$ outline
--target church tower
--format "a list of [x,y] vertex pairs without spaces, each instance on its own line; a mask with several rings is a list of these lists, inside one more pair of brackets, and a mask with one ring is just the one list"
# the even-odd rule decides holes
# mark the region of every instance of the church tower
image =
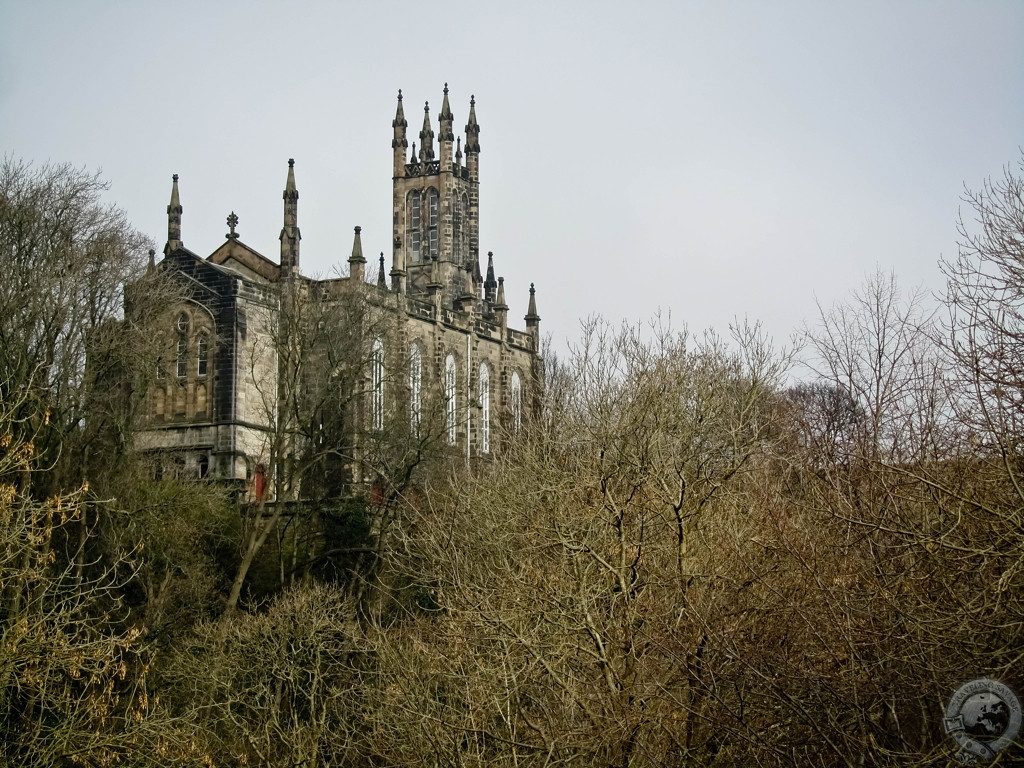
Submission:
[[392,285],[394,290],[414,295],[440,289],[444,305],[450,306],[460,301],[484,298],[477,295],[480,283],[478,206],[479,166],[479,127],[476,121],[475,100],[471,97],[469,119],[466,129],[466,161],[463,165],[462,138],[456,139],[453,128],[454,119],[449,102],[449,90],[446,82],[440,111],[437,153],[430,119],[429,102],[425,104],[422,128],[419,133],[419,149],[413,141],[411,155],[405,163],[406,124],[401,91],[394,121],[393,229]]

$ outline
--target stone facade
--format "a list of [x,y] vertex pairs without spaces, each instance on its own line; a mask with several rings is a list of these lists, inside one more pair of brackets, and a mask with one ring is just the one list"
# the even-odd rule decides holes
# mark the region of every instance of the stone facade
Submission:
[[[382,253],[374,283],[367,282],[360,230],[356,226],[348,277],[321,281],[301,276],[298,195],[293,161],[289,160],[278,263],[241,241],[232,212],[226,241],[204,258],[183,246],[178,177],[173,178],[164,259],[152,268],[164,271],[182,284],[187,300],[168,315],[176,344],[161,356],[148,398],[149,412],[135,443],[153,457],[155,470],[183,473],[261,486],[266,482],[273,422],[283,396],[282,328],[288,301],[305,301],[310,295],[342,297],[356,291],[387,328],[369,351],[365,400],[359,407],[359,429],[372,428],[384,409],[401,406],[419,418],[420,399],[433,398],[443,409],[443,440],[454,454],[469,458],[490,456],[537,409],[541,390],[540,329],[532,284],[524,331],[509,327],[503,279],[496,279],[490,253],[485,274],[481,272],[479,248],[479,127],[471,98],[463,162],[462,139],[455,140],[446,84],[439,120],[439,159],[435,155],[429,108],[425,106],[418,150],[407,160],[406,123],[400,91],[393,127],[393,249],[388,283]],[[389,366],[408,366],[393,393],[379,373]],[[343,469],[351,481],[363,481],[358,465]]]

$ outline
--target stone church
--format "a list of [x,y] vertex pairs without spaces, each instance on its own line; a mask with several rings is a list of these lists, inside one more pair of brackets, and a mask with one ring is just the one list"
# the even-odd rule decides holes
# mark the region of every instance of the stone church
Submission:
[[[503,277],[496,277],[491,253],[482,272],[479,235],[480,129],[471,97],[464,138],[455,136],[446,83],[435,137],[427,103],[418,142],[409,147],[401,90],[393,123],[393,227],[390,271],[381,253],[374,278],[363,255],[360,228],[356,226],[347,277],[319,280],[302,276],[300,259],[299,196],[294,160],[288,160],[278,261],[267,257],[236,234],[237,217],[232,213],[225,241],[204,257],[185,246],[182,234],[182,207],[177,174],[173,176],[164,259],[149,266],[173,278],[185,297],[167,318],[169,345],[161,356],[147,396],[146,417],[135,444],[153,459],[154,472],[231,481],[262,498],[271,473],[273,437],[284,395],[281,331],[289,302],[356,293],[384,319],[389,330],[369,339],[363,385],[352,428],[366,434],[382,428],[399,408],[416,429],[427,397],[439,405],[439,440],[452,455],[471,461],[492,455],[538,406],[541,384],[540,329],[533,284],[529,291],[524,331],[510,327]],[[366,473],[360,468],[359,437],[353,434],[344,468],[348,484],[366,481]],[[392,364],[403,369],[389,377]]]

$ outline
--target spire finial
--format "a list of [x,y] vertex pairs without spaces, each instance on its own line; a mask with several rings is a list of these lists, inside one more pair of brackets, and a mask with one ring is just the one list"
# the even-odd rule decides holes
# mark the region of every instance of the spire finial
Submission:
[[530,328],[535,327],[539,324],[540,318],[537,312],[534,283],[530,283],[528,312],[524,319]]
[[[450,142],[454,140],[453,125],[453,118],[450,107],[448,96],[448,87],[446,82],[443,93],[443,101],[441,111],[439,117],[440,131],[439,138],[441,142]],[[448,150],[450,153],[450,144]]]
[[352,250],[349,260],[350,263],[365,263],[361,243],[361,226],[354,226],[354,236]]
[[504,277],[498,277],[498,283],[496,301],[494,306],[495,310],[502,312],[507,311],[508,307],[506,303],[504,284]]
[[229,229],[229,233],[225,236],[229,239],[237,239],[239,236],[236,231],[236,227],[238,223],[239,218],[233,210],[226,219]]
[[416,142],[412,142],[410,164],[416,164],[418,159],[416,148]]
[[288,169],[286,185],[283,195],[284,205],[283,225],[280,236],[281,249],[280,264],[287,274],[293,271],[297,273],[299,268],[299,253],[301,236],[297,221],[299,194],[296,187],[294,169],[294,159],[289,158],[288,163]]
[[420,162],[432,161],[434,157],[433,141],[434,135],[430,125],[429,112],[429,102],[425,102],[423,126],[420,132]]
[[394,167],[393,172],[395,177],[404,176],[405,156],[405,150],[408,146],[406,130],[407,124],[404,113],[402,92],[399,88],[397,105],[395,117],[392,123],[393,129],[393,138],[392,142]]
[[466,136],[466,154],[479,153],[480,149],[479,142],[479,134],[480,130],[475,111],[475,97],[471,96],[470,108],[468,120],[465,128]]
[[294,168],[295,163],[294,159],[288,159],[288,171],[284,195],[285,199],[298,199],[298,194],[295,181]]
[[486,301],[495,302],[495,292],[497,287],[497,283],[495,279],[493,252],[489,250],[486,273],[486,277],[484,283],[484,294]]
[[365,265],[366,261],[363,255],[361,243],[361,226],[355,226],[352,250],[351,254],[348,260],[350,278],[355,284],[360,285],[365,281]]
[[168,218],[168,234],[164,252],[165,256],[183,246],[181,238],[181,217],[183,210],[180,201],[178,183],[178,174],[174,173],[172,177],[172,189],[169,203],[166,210]]
[[380,251],[379,260],[379,264],[377,284],[381,288],[386,288],[385,267],[384,253]]
[[155,269],[155,249],[149,247],[148,252],[148,263],[147,272],[152,273]]

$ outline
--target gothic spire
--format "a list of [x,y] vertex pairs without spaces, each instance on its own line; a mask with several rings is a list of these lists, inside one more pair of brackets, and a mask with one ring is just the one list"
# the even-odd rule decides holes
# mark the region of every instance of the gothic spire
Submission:
[[301,236],[297,223],[297,210],[299,194],[295,183],[294,166],[294,159],[289,159],[286,186],[283,193],[284,207],[284,220],[280,236],[281,248],[281,255],[280,262],[283,269],[297,271],[299,267],[299,243]]
[[455,161],[457,165],[461,165],[461,162],[463,154],[462,153],[461,136],[456,139],[456,146]]
[[503,328],[507,327],[507,320],[508,306],[505,299],[504,278],[499,276],[496,300],[494,303],[493,308],[499,322]]
[[534,283],[531,282],[529,294],[529,302],[527,315],[524,318],[528,328],[534,327],[538,325],[541,318],[537,313],[535,294],[535,288]]
[[497,283],[495,279],[495,275],[493,259],[493,252],[488,251],[488,261],[486,274],[486,278],[484,282],[485,299],[493,303],[495,300],[495,292],[497,287]]
[[168,233],[167,242],[164,250],[165,256],[175,250],[182,247],[181,234],[181,217],[183,209],[180,203],[178,184],[178,174],[173,174],[172,179],[172,188],[169,205],[167,206],[168,224]]
[[355,226],[353,243],[351,255],[348,261],[350,268],[350,276],[357,284],[361,284],[365,278],[365,266],[366,260],[363,255],[361,240],[361,226]]
[[449,142],[454,141],[453,124],[453,116],[450,108],[448,96],[448,84],[444,83],[443,102],[439,117],[440,127],[439,140],[442,142]]
[[479,134],[480,130],[475,111],[475,96],[471,96],[470,108],[468,121],[465,128],[466,134],[466,154],[479,153],[480,149],[479,142]]
[[288,164],[289,167],[284,195],[284,200],[298,200],[298,194],[295,181],[294,168],[294,159],[289,159]]
[[401,146],[406,148],[406,134],[407,122],[405,118],[403,106],[403,98],[401,90],[399,88],[397,99],[397,106],[395,118],[392,123],[394,131],[393,147]]
[[506,301],[504,285],[504,278],[499,276],[495,308],[497,310],[507,310],[508,308]]
[[406,135],[407,122],[404,114],[402,93],[399,89],[397,100],[398,100],[395,118],[392,123],[393,127],[393,139],[392,143],[394,160],[394,176],[404,176],[405,154],[405,150],[408,146]]
[[423,126],[419,135],[421,144],[419,157],[421,162],[432,161],[434,158],[434,148],[433,146],[434,134],[430,125],[429,110],[429,102],[425,102]]
[[381,289],[386,289],[385,266],[384,254],[381,251],[379,258],[379,263],[377,284]]

